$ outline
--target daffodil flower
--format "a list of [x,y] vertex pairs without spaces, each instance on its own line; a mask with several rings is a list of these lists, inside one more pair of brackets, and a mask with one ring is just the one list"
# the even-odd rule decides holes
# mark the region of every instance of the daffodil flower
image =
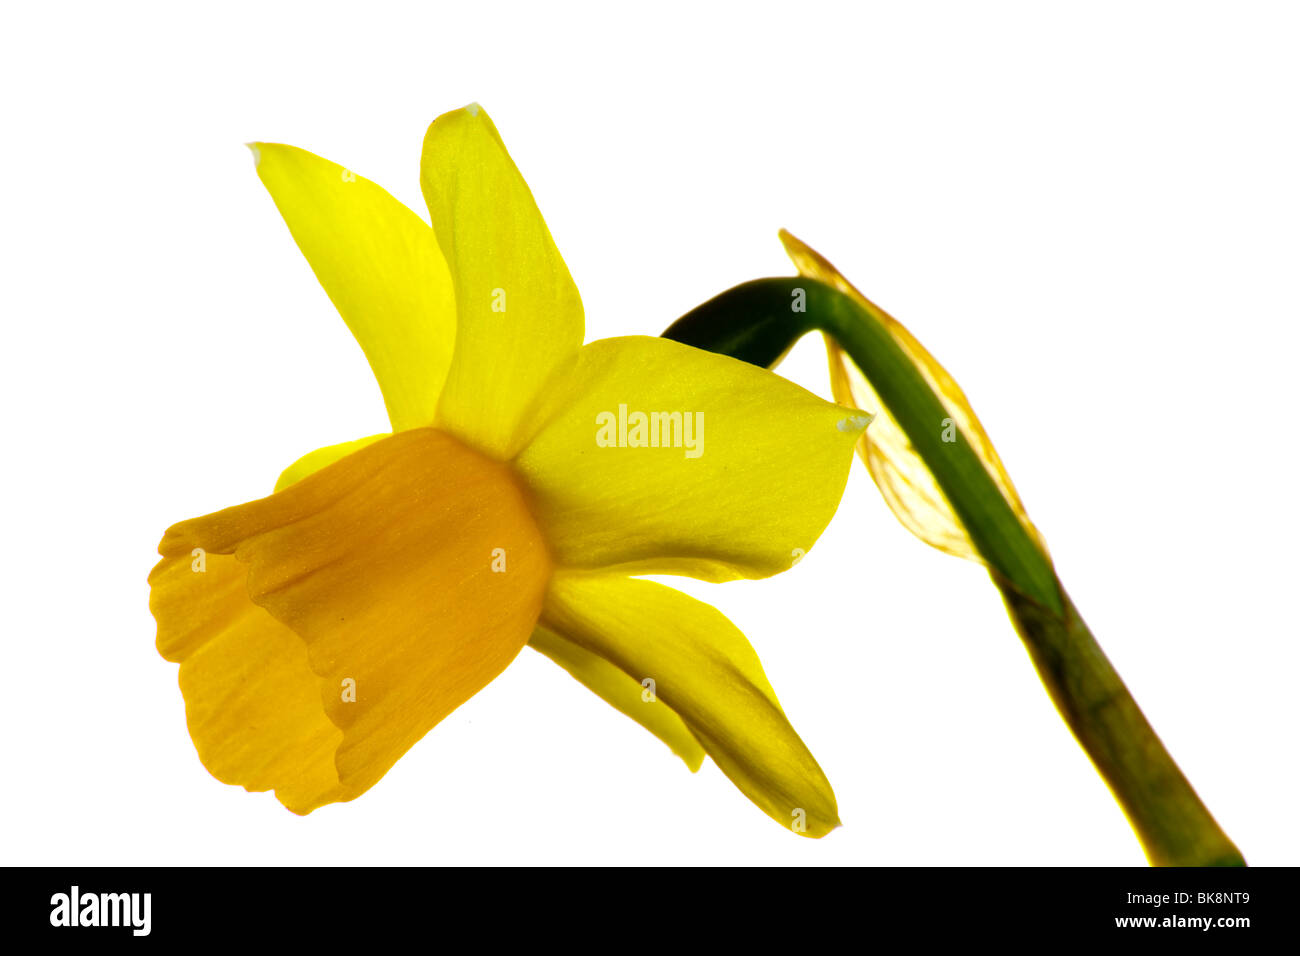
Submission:
[[[254,144],[258,171],[300,248],[368,358],[384,398],[393,431],[312,451],[285,469],[271,496],[176,524],[166,531],[150,584],[161,655],[178,663],[190,732],[203,764],[221,781],[275,794],[297,814],[361,795],[436,724],[498,675],[528,643],[665,742],[694,771],[707,753],[744,794],[774,819],[804,835],[821,836],[838,824],[836,801],[826,777],[789,722],[748,640],[716,609],[638,574],[686,575],[709,581],[765,577],[784,570],[818,538],[837,506],[866,416],[822,400],[766,370],[657,337],[612,338],[586,344],[580,297],[525,184],[486,113],[474,106],[438,117],[425,138],[420,177],[433,227],[376,185],[334,163],[288,145]],[[693,448],[680,439],[694,425]]]

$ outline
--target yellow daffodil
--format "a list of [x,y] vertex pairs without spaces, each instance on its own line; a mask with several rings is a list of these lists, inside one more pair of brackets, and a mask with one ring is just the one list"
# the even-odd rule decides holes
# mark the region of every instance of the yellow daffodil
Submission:
[[766,370],[656,337],[613,338],[586,344],[580,297],[524,182],[486,113],[475,105],[437,118],[425,137],[420,177],[433,228],[375,184],[309,152],[278,144],[254,144],[257,170],[304,255],[364,351],[381,388],[393,431],[319,449],[288,466],[270,496],[168,528],[150,582],[160,653],[179,667],[189,729],[204,765],[221,781],[267,791],[296,813],[355,798],[375,784],[411,745],[500,673],[528,643],[660,738],[694,770],[707,754],[756,805],[794,831],[820,837],[839,823],[834,795],[818,764],[792,729],[747,639],[716,609],[637,574],[687,575],[709,581],[765,577],[787,569],[817,538],[835,511],[866,416],[822,400]]

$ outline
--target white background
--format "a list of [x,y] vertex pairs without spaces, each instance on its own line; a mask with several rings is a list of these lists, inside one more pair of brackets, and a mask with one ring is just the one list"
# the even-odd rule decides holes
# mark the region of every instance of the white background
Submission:
[[[772,581],[686,588],[722,607],[752,638],[789,715],[835,784],[845,826],[821,842],[796,838],[754,809],[711,764],[692,777],[663,746],[532,651],[424,739],[363,799],[295,818],[271,797],[216,783],[199,764],[186,732],[175,667],[157,657],[145,579],[167,524],[266,494],[281,468],[309,448],[387,429],[378,387],[256,178],[244,141],[268,139],[306,147],[376,180],[424,215],[417,177],[421,136],[434,115],[477,99],[489,110],[534,192],[585,298],[589,337],[658,332],[682,311],[740,280],[791,271],[775,236],[784,225],[817,247],[926,343],[965,386],[1055,556],[1062,579],[1186,774],[1252,863],[1298,863],[1295,369],[1300,208],[1296,7],[1272,3],[957,3],[593,7],[351,4],[56,6],[6,14],[0,49],[5,104],[3,229],[4,591],[0,855],[4,862],[57,864],[450,863],[1136,864],[1144,859],[1116,805],[1054,712],[982,570],[917,543],[891,517],[858,463],[832,528],[798,568]],[[810,338],[781,370],[825,395],[824,357]]]

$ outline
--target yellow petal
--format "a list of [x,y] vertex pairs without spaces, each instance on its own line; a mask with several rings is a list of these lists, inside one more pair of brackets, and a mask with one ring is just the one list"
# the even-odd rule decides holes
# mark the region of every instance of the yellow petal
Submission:
[[[833,394],[838,402],[853,404],[877,415],[870,429],[860,438],[858,451],[891,510],[903,525],[928,544],[953,555],[984,563],[937,483],[903,432],[856,365],[830,337],[826,337]],[[1017,517],[1046,553],[1046,545],[1029,518],[1005,468],[961,388],[950,375],[903,325],[866,298],[826,259],[783,229],[779,236],[801,275],[824,282],[849,296],[881,322],[920,371],[946,408],[955,425],[963,432]]]
[[583,339],[583,312],[579,294],[529,190],[485,111],[475,105],[440,116],[427,131],[422,158],[421,182],[434,227],[450,267],[456,291],[458,319],[455,353],[438,413],[438,426],[501,460],[511,458],[526,436],[520,434],[520,420],[549,377],[573,358]]
[[[186,558],[198,547],[211,554],[233,554],[247,569],[248,596],[303,640],[326,717],[344,733],[334,757],[342,799],[350,799],[372,786],[413,743],[503,670],[526,643],[536,623],[550,569],[542,538],[508,469],[434,429],[414,429],[377,441],[266,498],[172,526],[159,546],[164,558]],[[258,734],[257,746],[276,745]]]
[[455,300],[450,276],[433,232],[423,220],[380,187],[334,163],[295,147],[269,143],[250,144],[257,162],[257,170],[309,264],[363,350],[379,384],[394,430],[432,425],[455,338]]
[[378,434],[355,440],[319,448],[301,457],[282,472],[273,490],[279,491],[336,461],[388,436],[387,434]]
[[[583,348],[571,377],[549,397],[540,431],[516,460],[558,565],[591,569],[617,566],[625,572],[681,574],[714,581],[767,576],[790,568],[814,543],[838,507],[856,441],[868,419],[857,411],[828,403],[779,376],[740,361],[660,338],[630,337],[596,341]],[[632,447],[639,437],[659,442],[659,447]],[[645,415],[646,435],[637,435],[638,415]]]
[[558,572],[553,579],[542,622],[639,681],[653,679],[656,696],[678,713],[720,768],[747,797],[779,823],[807,836],[821,836],[840,824],[834,794],[822,770],[789,723],[748,640],[717,609],[655,582],[606,575]]
[[639,681],[631,677],[606,660],[548,628],[539,626],[529,642],[532,647],[551,659],[577,680],[619,711],[635,720],[665,743],[694,772],[702,765],[704,749],[677,714]]
[[158,649],[164,658],[181,664],[180,679],[189,730],[203,764],[217,779],[255,791],[275,789],[278,800],[300,814],[342,797],[333,756],[344,735],[327,717],[321,702],[320,681],[309,667],[306,645],[293,632],[248,599],[245,567],[230,555],[209,554],[200,562],[190,555],[164,559],[150,575],[151,607],[158,622]]

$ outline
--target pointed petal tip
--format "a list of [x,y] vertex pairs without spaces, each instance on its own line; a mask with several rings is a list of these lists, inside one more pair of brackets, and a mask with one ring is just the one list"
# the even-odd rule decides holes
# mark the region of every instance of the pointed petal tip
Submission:
[[809,839],[820,840],[829,836],[837,830],[844,826],[837,813],[833,820],[823,825],[811,827],[805,830],[791,829],[798,835]]
[[833,821],[808,819],[804,824],[800,825],[786,821],[776,815],[770,815],[772,819],[781,824],[798,838],[817,841],[824,839],[843,826],[837,815]]
[[873,413],[853,408],[853,413],[839,420],[836,427],[841,431],[847,433],[853,433],[860,436],[875,418]]
[[244,144],[250,151],[252,155],[255,168],[256,168],[260,165],[261,155],[260,143],[254,142],[248,142]]
[[443,128],[466,119],[482,121],[486,120],[490,123],[487,112],[479,102],[475,101],[458,108],[453,108],[437,113],[434,117],[426,134],[426,141],[435,129]]
[[806,245],[788,230],[781,227],[778,231],[778,237],[788,253],[795,249],[803,248]]

